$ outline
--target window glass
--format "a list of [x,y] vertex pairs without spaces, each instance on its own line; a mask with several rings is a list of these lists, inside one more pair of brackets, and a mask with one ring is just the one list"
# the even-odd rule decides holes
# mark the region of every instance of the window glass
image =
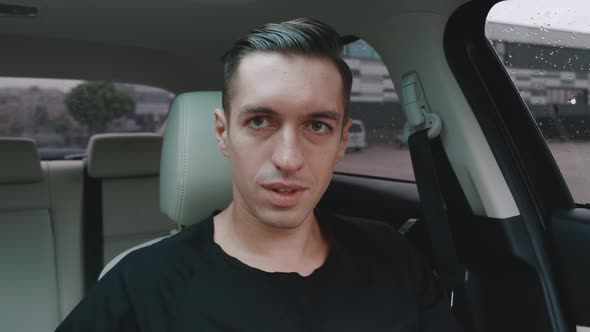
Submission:
[[518,0],[501,2],[495,5],[489,13],[486,23],[486,35],[530,110],[554,157],[576,202],[583,203],[590,203],[590,131],[590,106],[588,98],[588,89],[590,85],[590,25],[587,19],[590,15],[590,6],[583,0],[560,2],[544,0]]
[[111,132],[159,132],[165,120],[171,102],[174,96],[170,92],[157,88],[132,84],[101,82],[88,82],[73,80],[14,78],[0,77],[0,136],[32,138],[36,141],[42,158],[50,156],[83,153],[92,134]]
[[399,99],[386,67],[375,50],[362,40],[345,45],[343,52],[344,59],[350,67],[353,74],[353,81],[351,97],[350,116],[353,120],[349,133],[350,139],[346,155],[336,167],[336,172],[367,175],[414,181],[414,176],[406,139],[402,135],[405,118]]

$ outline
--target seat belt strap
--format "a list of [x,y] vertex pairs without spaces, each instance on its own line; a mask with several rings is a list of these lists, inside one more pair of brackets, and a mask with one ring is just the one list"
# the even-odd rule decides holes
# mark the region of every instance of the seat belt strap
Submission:
[[409,147],[422,209],[422,215],[431,247],[431,251],[434,265],[444,286],[451,292],[451,305],[460,324],[464,331],[474,331],[473,317],[466,293],[467,271],[460,263],[455,248],[450,227],[448,213],[453,213],[453,217],[467,217],[471,215],[471,211],[460,185],[457,180],[444,151],[440,137],[443,125],[439,116],[431,110],[418,74],[415,70],[402,75],[402,87],[401,91],[404,111],[407,121],[404,127],[404,133],[408,138]]
[[[422,208],[423,219],[427,227],[429,239],[431,244],[435,267],[441,279],[445,285],[452,289],[464,283],[465,279],[464,269],[459,262],[456,253],[453,243],[443,196],[441,191],[431,144],[431,141],[428,136],[428,129],[424,129],[410,135],[409,140],[410,152],[416,179],[417,186]],[[440,142],[440,137],[432,139]]]
[[[471,214],[468,203],[447,159],[439,135],[431,140],[428,136],[428,128],[413,134],[409,137],[409,146],[419,194],[421,202],[423,217],[431,245],[435,267],[443,284],[451,293],[451,305],[462,331],[475,331],[474,319],[468,298],[466,286],[468,279],[468,271],[459,261],[453,241],[447,211],[453,211],[456,216],[466,217]],[[442,171],[437,173],[437,168]],[[439,178],[440,173],[444,178]]]

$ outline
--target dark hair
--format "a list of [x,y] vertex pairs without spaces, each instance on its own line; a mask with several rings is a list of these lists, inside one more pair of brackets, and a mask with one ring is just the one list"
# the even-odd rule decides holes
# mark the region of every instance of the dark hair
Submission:
[[278,53],[288,55],[297,55],[327,59],[334,63],[341,75],[344,107],[344,115],[343,120],[347,120],[352,82],[352,74],[350,69],[341,57],[343,45],[340,35],[331,27],[317,20],[306,18],[301,18],[284,22],[266,24],[259,28],[253,30],[248,34],[237,41],[233,46],[222,58],[224,65],[224,83],[222,93],[222,100],[224,111],[229,113],[229,100],[231,93],[231,83],[237,69],[244,56],[256,52]]

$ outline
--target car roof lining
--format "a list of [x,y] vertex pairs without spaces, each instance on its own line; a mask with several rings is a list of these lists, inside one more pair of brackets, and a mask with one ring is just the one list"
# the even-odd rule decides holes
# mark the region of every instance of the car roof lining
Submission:
[[9,77],[49,78],[111,81],[149,85],[163,88],[176,93],[205,88],[208,84],[199,84],[199,80],[195,79],[199,75],[198,66],[177,54],[167,53],[163,51],[80,41],[72,41],[38,37],[28,37],[8,35],[0,35],[0,42],[3,46],[3,52],[0,52],[0,76]]
[[[39,16],[35,18],[0,17],[0,42],[3,46],[2,63],[0,74],[4,76],[122,81],[161,87],[175,93],[197,90],[220,90],[222,65],[220,57],[235,40],[251,29],[264,23],[281,21],[303,16],[318,18],[333,26],[343,35],[359,35],[359,27],[390,19],[399,14],[424,11],[448,16],[465,0],[412,0],[390,1],[369,0],[359,3],[331,0],[321,2],[289,0],[278,1],[266,0],[174,0],[163,2],[155,0],[140,1],[136,0],[125,1],[107,0],[98,2],[87,0],[11,0],[10,4],[39,6]],[[352,20],[341,13],[355,13],[356,20]]]

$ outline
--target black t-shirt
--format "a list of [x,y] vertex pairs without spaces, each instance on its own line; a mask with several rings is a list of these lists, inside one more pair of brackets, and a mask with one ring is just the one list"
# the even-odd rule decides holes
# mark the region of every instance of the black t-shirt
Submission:
[[184,230],[176,235],[150,246],[131,252],[100,281],[55,331],[229,331],[243,332],[284,331],[455,331],[455,325],[447,298],[433,277],[432,273],[408,243],[394,229],[384,225],[344,220],[328,215],[316,214],[322,228],[330,238],[331,246],[328,257],[324,264],[309,276],[303,277],[296,273],[270,273],[249,266],[227,254],[213,240],[213,216]]

